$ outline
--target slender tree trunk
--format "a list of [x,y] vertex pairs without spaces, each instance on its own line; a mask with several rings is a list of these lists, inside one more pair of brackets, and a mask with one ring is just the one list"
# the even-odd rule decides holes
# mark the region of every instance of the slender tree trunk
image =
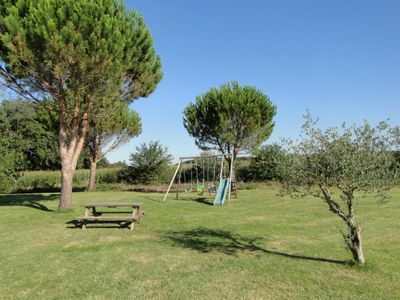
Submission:
[[89,191],[93,191],[95,187],[95,181],[97,165],[97,161],[91,159],[90,171],[88,183],[87,190]]
[[238,149],[234,148],[233,152],[233,156],[231,160],[232,166],[232,177],[231,188],[233,193],[234,193],[236,199],[237,197],[237,186],[236,175],[236,171],[235,164],[238,153]]

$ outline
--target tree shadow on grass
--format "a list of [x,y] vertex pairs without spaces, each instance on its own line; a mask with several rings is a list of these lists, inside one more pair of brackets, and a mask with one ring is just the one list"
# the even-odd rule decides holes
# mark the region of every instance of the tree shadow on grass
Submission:
[[[61,191],[61,187],[53,186],[43,186],[41,187],[19,188],[14,192],[13,193],[13,194],[30,193],[60,193]],[[73,192],[84,192],[87,190],[86,187],[73,187]]]
[[140,199],[144,199],[154,202],[162,203],[163,201],[163,199],[161,198],[157,198],[150,196],[145,196],[141,195],[138,200],[140,203]]
[[59,199],[59,194],[51,194],[47,195],[35,194],[8,194],[4,195],[0,195],[0,206],[23,206],[49,212],[54,211],[41,203],[41,201],[51,201]]
[[206,205],[213,206],[213,199],[209,199],[205,197],[195,197],[197,198],[186,196],[179,196],[179,198],[173,200],[181,201],[196,202],[200,204]]
[[217,252],[234,256],[241,252],[256,252],[281,256],[296,259],[307,260],[339,264],[348,264],[350,261],[325,258],[302,255],[267,249],[258,246],[256,243],[264,239],[257,237],[249,238],[223,230],[218,230],[206,228],[196,228],[196,229],[184,231],[171,232],[167,234],[167,238],[173,245],[189,249],[195,250],[202,253],[206,253]]

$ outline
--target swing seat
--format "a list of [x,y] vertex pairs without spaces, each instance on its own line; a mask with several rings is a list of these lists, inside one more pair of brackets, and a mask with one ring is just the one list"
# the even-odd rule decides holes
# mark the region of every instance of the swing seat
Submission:
[[217,190],[216,186],[215,185],[211,185],[208,189],[209,194],[211,195],[215,195]]
[[202,185],[198,185],[196,190],[199,194],[203,194],[204,192],[204,186]]

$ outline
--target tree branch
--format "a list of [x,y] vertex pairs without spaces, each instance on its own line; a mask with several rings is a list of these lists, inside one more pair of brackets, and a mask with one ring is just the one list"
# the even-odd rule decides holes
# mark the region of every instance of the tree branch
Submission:
[[333,199],[329,191],[324,185],[320,184],[319,185],[319,186],[324,196],[324,199],[326,203],[327,203],[331,211],[338,215],[347,223],[349,222],[349,220],[347,216],[342,209],[339,204],[335,201]]

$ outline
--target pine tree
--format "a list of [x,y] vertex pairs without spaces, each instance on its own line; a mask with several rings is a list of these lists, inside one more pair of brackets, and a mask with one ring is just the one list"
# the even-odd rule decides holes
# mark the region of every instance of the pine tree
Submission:
[[[62,186],[59,210],[70,209],[72,198],[72,179],[78,159],[83,147],[89,126],[89,122],[96,110],[92,108],[103,101],[102,105],[112,107],[114,102],[121,101],[128,103],[139,97],[145,97],[154,91],[162,76],[160,58],[155,52],[151,35],[142,18],[133,10],[127,11],[122,1],[112,0],[2,0],[0,4],[0,69],[1,83],[24,98],[57,113],[59,117],[59,129],[58,138],[59,142],[62,174]],[[52,101],[43,101],[48,97]]]
[[[248,152],[254,150],[271,135],[274,125],[273,118],[276,113],[276,107],[265,94],[256,88],[251,86],[241,86],[236,82],[232,82],[223,85],[219,88],[213,88],[204,94],[197,97],[195,103],[191,103],[184,109],[184,125],[190,135],[195,138],[196,145],[203,150],[215,149],[223,153],[231,153],[234,160],[239,151]],[[233,169],[233,178],[235,178]]]
[[134,111],[129,109],[128,105],[121,101],[120,103],[116,104],[112,110],[108,109],[106,114],[98,113],[101,117],[91,120],[91,124],[86,142],[86,148],[89,152],[90,164],[90,170],[87,191],[93,191],[95,186],[95,180],[97,163],[109,153],[122,145],[141,133],[141,123],[139,115]]

